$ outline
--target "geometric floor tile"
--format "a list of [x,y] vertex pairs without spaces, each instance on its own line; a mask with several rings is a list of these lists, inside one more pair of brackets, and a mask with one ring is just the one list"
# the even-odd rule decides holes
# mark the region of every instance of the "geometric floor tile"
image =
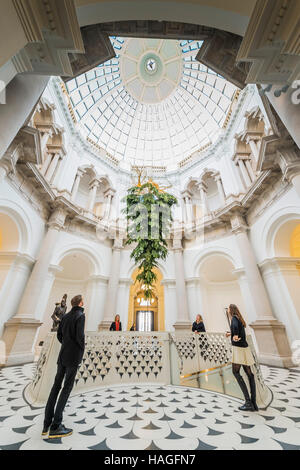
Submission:
[[238,450],[300,450],[300,372],[272,367],[261,366],[266,383],[273,390],[274,400],[269,409],[253,413],[239,412],[240,401],[217,393],[193,388],[154,385],[114,386],[72,396],[69,401],[64,414],[64,424],[74,430],[73,435],[62,439],[49,440],[41,437],[44,408],[37,409],[28,405],[23,398],[23,390],[30,381],[35,369],[35,364],[28,364],[24,366],[0,369],[0,450],[82,450],[211,450],[215,449]]

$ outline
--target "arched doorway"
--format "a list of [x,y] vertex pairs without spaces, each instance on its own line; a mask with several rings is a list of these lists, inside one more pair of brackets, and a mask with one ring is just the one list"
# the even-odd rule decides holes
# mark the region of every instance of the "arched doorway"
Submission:
[[261,264],[262,274],[276,319],[285,326],[289,341],[292,342],[299,339],[300,331],[300,279],[299,275],[300,255],[300,218],[298,209],[289,213],[275,214],[266,227],[264,238],[264,247],[266,259]]
[[[17,251],[19,247],[19,235],[18,228],[14,221],[7,214],[0,213],[0,260],[1,264],[0,275],[0,290],[2,286],[9,271]],[[11,256],[8,255],[11,254]]]
[[55,308],[55,304],[60,302],[64,294],[67,294],[67,311],[71,310],[71,300],[74,296],[79,294],[83,295],[86,315],[86,327],[89,321],[89,315],[93,315],[90,311],[91,300],[93,295],[92,288],[92,283],[90,283],[90,278],[94,272],[94,268],[92,263],[88,256],[82,252],[74,250],[75,251],[64,256],[55,270],[55,277],[49,296],[46,308],[44,314],[43,323],[39,331],[38,343],[45,340],[46,337],[51,330],[53,322],[51,317]]
[[135,283],[136,277],[138,273],[138,268],[132,273],[132,279],[134,282],[130,289],[130,293],[128,317],[128,331],[135,322],[137,331],[165,331],[165,316],[164,293],[164,288],[162,284],[163,277],[161,272],[158,268],[154,271],[157,277],[157,280],[154,287],[154,294],[152,299],[146,299],[144,296],[143,289],[139,283]]
[[235,272],[235,268],[230,259],[220,253],[212,253],[201,262],[199,271],[200,277],[200,285],[202,304],[202,311],[198,310],[194,313],[202,314],[207,331],[224,332],[229,330],[229,324],[225,309],[232,303],[237,305],[241,311],[248,324],[248,318],[239,283],[238,275]]

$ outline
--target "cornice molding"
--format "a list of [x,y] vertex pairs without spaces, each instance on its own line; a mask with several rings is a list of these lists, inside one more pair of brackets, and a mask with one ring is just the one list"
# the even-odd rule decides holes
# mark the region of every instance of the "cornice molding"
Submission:
[[13,4],[18,16],[28,43],[11,59],[18,73],[38,73],[42,75],[63,75],[72,76],[73,72],[69,53],[83,53],[85,52],[80,28],[77,17],[74,0],[45,0],[41,1],[29,0],[13,0]]
[[247,83],[264,83],[268,84],[283,83],[291,83],[299,77],[300,73],[300,62],[299,58],[300,52],[300,13],[298,1],[284,0],[258,0],[255,6],[245,35],[237,56],[237,62],[252,62],[251,68],[247,78]]

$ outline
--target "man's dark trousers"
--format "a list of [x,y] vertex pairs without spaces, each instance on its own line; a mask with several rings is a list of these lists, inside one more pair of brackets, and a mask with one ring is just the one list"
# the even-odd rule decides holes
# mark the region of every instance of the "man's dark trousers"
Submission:
[[[57,362],[57,372],[53,386],[49,396],[45,411],[44,428],[49,428],[50,424],[52,429],[57,429],[61,424],[64,409],[73,387],[77,371],[83,357],[85,345],[84,327],[85,321],[84,309],[78,306],[72,308],[70,312],[63,317],[58,328],[57,337],[59,341],[62,345]],[[62,385],[64,379],[64,385],[55,408],[56,401]]]
[[[52,429],[57,429],[62,422],[64,409],[69,397],[73,387],[78,367],[79,366],[67,367],[63,366],[61,362],[58,362],[57,373],[55,379],[54,384],[50,393],[46,407],[45,413],[44,426],[48,427],[52,424]],[[64,379],[64,385],[59,397],[57,404],[55,409],[56,401],[62,385]]]

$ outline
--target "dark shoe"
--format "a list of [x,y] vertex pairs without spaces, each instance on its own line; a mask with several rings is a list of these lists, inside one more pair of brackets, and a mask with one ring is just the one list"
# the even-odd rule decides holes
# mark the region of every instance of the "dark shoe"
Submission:
[[72,435],[73,431],[72,429],[65,428],[65,426],[64,425],[60,425],[59,427],[55,429],[51,427],[50,430],[49,435],[49,439],[59,438],[66,437]]
[[45,424],[43,428],[42,435],[43,437],[47,436],[49,431],[50,426],[45,426]]
[[242,411],[254,411],[254,407],[251,401],[249,400],[247,400],[243,406],[239,407],[239,410]]

